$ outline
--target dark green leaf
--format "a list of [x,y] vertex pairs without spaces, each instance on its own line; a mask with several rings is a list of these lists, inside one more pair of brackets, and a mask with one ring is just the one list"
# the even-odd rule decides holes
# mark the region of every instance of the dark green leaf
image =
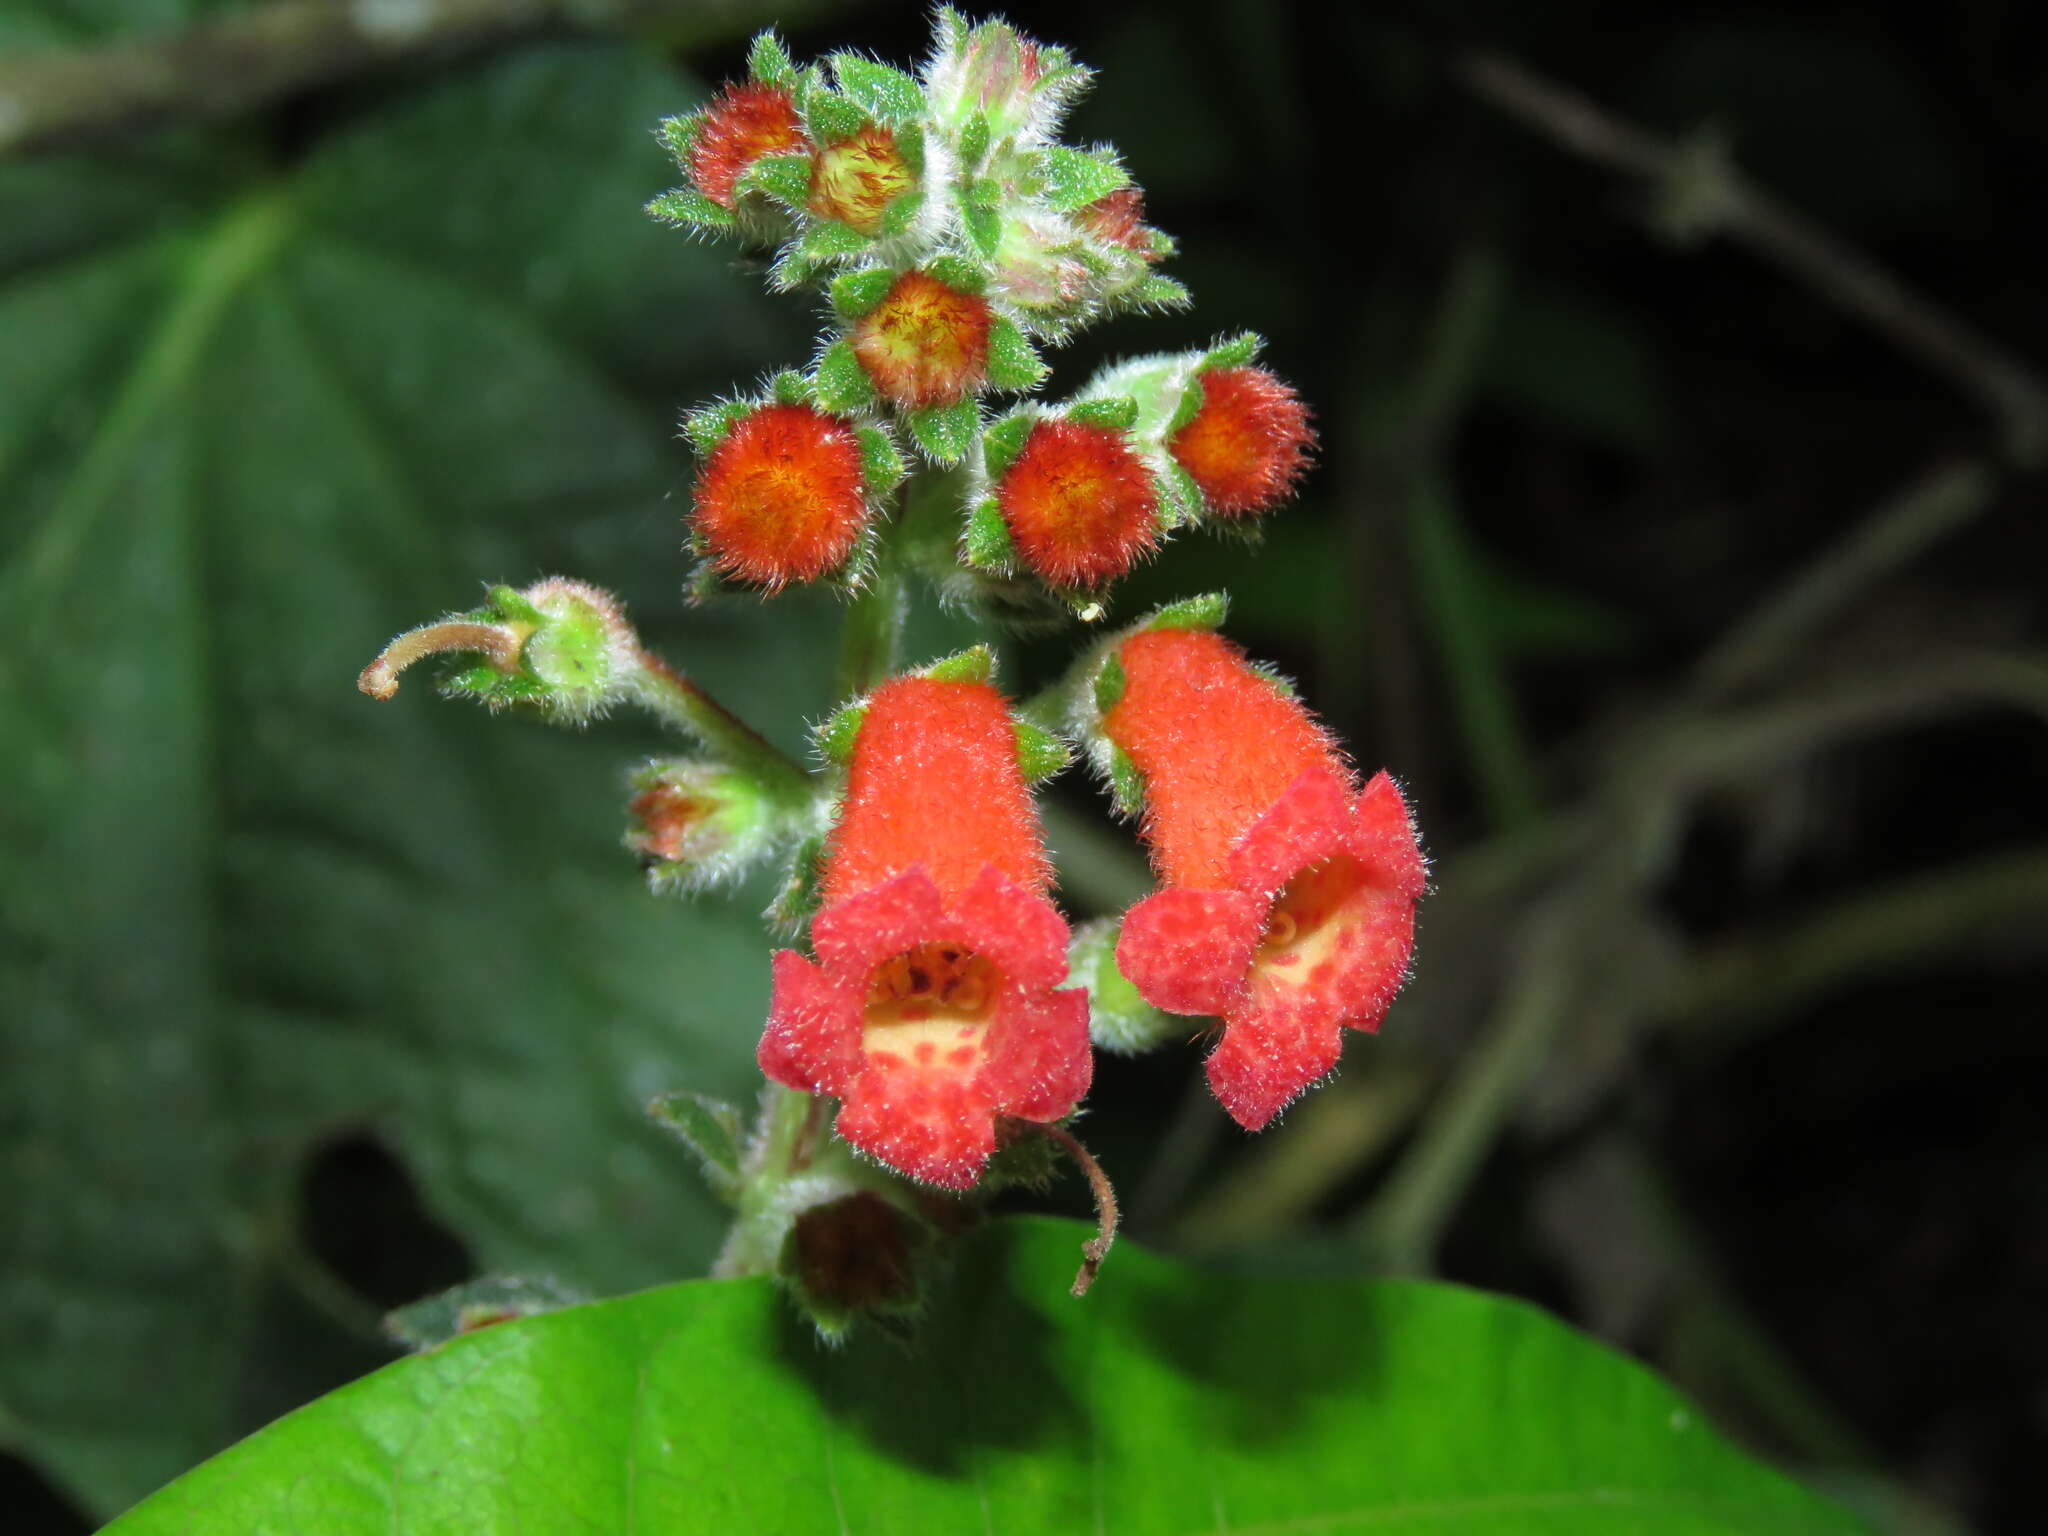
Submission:
[[1121,1244],[1085,1301],[1067,1295],[1083,1232],[1069,1223],[1006,1222],[967,1242],[952,1283],[910,1348],[870,1331],[837,1351],[816,1345],[766,1280],[693,1282],[487,1328],[396,1364],[295,1414],[181,1480],[109,1528],[108,1536],[239,1536],[273,1529],[308,1536],[465,1536],[474,1531],[847,1532],[1382,1532],[1397,1536],[1641,1533],[1828,1536],[1860,1529],[1850,1516],[1739,1454],[1650,1372],[1523,1304],[1426,1283],[1233,1276],[1200,1271]]
[[426,1205],[492,1270],[545,1269],[602,1292],[701,1270],[720,1224],[684,1158],[640,1114],[648,1096],[684,1081],[744,1092],[766,991],[765,944],[746,910],[656,905],[619,848],[621,771],[655,739],[616,727],[570,739],[437,700],[424,677],[386,706],[355,693],[353,674],[394,631],[477,600],[481,583],[565,568],[623,590],[655,637],[708,684],[786,691],[790,716],[825,702],[811,659],[821,608],[749,626],[711,610],[677,626],[674,574],[645,554],[686,462],[665,421],[613,382],[651,356],[689,356],[713,371],[686,384],[701,398],[760,365],[758,309],[717,257],[641,217],[666,170],[648,126],[697,91],[634,53],[588,47],[530,52],[465,74],[316,147],[290,177],[177,218],[144,203],[126,231],[110,215],[61,262],[0,242],[0,384],[0,426],[0,602],[32,644],[0,655],[0,704],[18,748],[0,757],[0,969],[10,1060],[0,1087],[11,1201],[0,1273],[0,1390],[12,1442],[93,1507],[114,1509],[245,1428],[261,1289],[286,1273],[305,1161],[326,1136],[374,1130],[416,1178]]

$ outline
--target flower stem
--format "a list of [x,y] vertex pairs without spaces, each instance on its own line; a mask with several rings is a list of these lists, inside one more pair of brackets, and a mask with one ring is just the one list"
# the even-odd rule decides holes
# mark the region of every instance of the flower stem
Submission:
[[639,654],[639,669],[633,684],[633,700],[659,718],[700,741],[732,766],[749,774],[776,798],[796,803],[808,797],[812,783],[803,768],[671,664],[644,648]]
[[885,536],[871,578],[849,605],[844,623],[836,686],[838,699],[851,699],[865,693],[898,667],[908,606],[908,585],[900,559]]
[[1083,1245],[1083,1262],[1072,1285],[1070,1294],[1077,1298],[1083,1297],[1092,1286],[1113,1243],[1120,1223],[1120,1212],[1113,1185],[1099,1163],[1080,1141],[1061,1125],[1006,1117],[1003,1126],[1010,1134],[1036,1133],[1053,1142],[1065,1152],[1089,1182],[1096,1209],[1099,1233]]

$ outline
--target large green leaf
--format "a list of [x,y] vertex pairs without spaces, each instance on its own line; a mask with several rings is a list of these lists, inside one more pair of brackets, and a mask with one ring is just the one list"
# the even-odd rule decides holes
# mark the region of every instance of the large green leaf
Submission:
[[297,1273],[297,1186],[311,1148],[336,1132],[370,1131],[392,1146],[484,1267],[546,1269],[602,1293],[702,1271],[718,1225],[683,1161],[640,1121],[639,1105],[666,1087],[745,1093],[766,990],[765,939],[745,906],[656,904],[617,845],[624,769],[652,738],[616,724],[576,739],[439,702],[422,680],[384,707],[354,693],[355,670],[394,631],[476,597],[480,580],[526,581],[557,568],[621,588],[677,661],[739,697],[775,700],[770,725],[790,743],[823,707],[822,608],[684,610],[675,488],[685,468],[659,384],[708,396],[767,361],[758,308],[718,256],[647,226],[638,206],[669,178],[648,126],[697,94],[655,63],[617,49],[531,51],[472,71],[322,142],[290,176],[251,184],[217,144],[182,181],[157,164],[0,166],[0,278],[0,721],[0,1029],[0,1435],[96,1508],[116,1509],[268,1415],[252,1350],[262,1288]]
[[1446,1285],[1253,1278],[1197,1271],[1124,1245],[1084,1302],[1065,1293],[1083,1233],[1065,1222],[1005,1222],[973,1240],[915,1352],[873,1336],[834,1352],[815,1345],[764,1281],[687,1283],[487,1329],[393,1366],[305,1408],[183,1478],[111,1526],[107,1536],[369,1536],[589,1530],[624,1533],[845,1532],[1387,1533],[1391,1536],[1631,1532],[1823,1535],[1860,1529],[1849,1516],[1738,1454],[1652,1374],[1526,1305]]

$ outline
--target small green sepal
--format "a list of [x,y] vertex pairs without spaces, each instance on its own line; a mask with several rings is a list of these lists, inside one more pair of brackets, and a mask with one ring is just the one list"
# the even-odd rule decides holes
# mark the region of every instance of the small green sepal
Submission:
[[995,497],[991,496],[980,500],[969,513],[962,538],[961,554],[966,563],[975,568],[994,572],[1007,573],[1015,567],[1015,547],[1010,533]]
[[921,118],[925,109],[924,94],[917,81],[905,72],[854,53],[841,52],[831,56],[833,73],[841,91],[873,119],[890,125],[909,124]]
[[807,92],[802,109],[811,138],[818,144],[829,145],[858,135],[870,120],[870,114],[848,96],[820,87]]
[[978,295],[984,292],[987,284],[987,275],[981,266],[962,257],[945,254],[925,264],[924,270],[928,275],[958,292]]
[[863,426],[856,429],[856,439],[860,449],[864,484],[872,496],[883,497],[891,493],[906,475],[906,466],[902,455],[886,431],[876,426]]
[[1027,783],[1035,786],[1052,778],[1069,765],[1073,755],[1067,743],[1059,737],[1021,718],[1015,725],[1020,770]]
[[986,644],[978,644],[931,663],[914,674],[935,681],[988,683],[996,670],[994,651]]
[[801,210],[808,200],[811,174],[811,156],[801,153],[767,154],[754,161],[739,179],[734,190],[739,193],[759,193],[794,210]]
[[883,300],[901,275],[886,268],[875,267],[848,271],[835,278],[830,285],[830,300],[835,311],[844,319],[855,320],[868,313]]
[[661,194],[645,205],[645,211],[653,218],[687,228],[707,230],[729,230],[736,226],[737,218],[733,210],[721,206],[694,189],[678,188]]
[[1130,184],[1131,177],[1109,150],[1086,151],[1060,145],[1050,145],[1039,152],[1039,173],[1042,185],[1042,196],[1047,205],[1058,212],[1069,212],[1086,206]]
[[951,465],[963,459],[973,445],[980,423],[978,406],[971,397],[949,405],[920,408],[905,413],[904,420],[913,438],[926,455],[938,465]]
[[777,373],[770,382],[769,393],[776,403],[784,405],[810,405],[815,403],[815,390],[810,380],[799,371],[786,369]]
[[963,173],[971,176],[979,170],[988,153],[991,141],[990,122],[985,112],[977,110],[971,113],[962,127],[957,140],[956,151]]
[[1226,592],[1212,592],[1178,600],[1158,608],[1143,621],[1140,627],[1144,629],[1192,629],[1213,630],[1221,627],[1227,617],[1229,598]]
[[913,227],[924,207],[925,197],[921,188],[913,187],[899,194],[883,210],[878,228],[878,237],[884,239],[894,239],[906,234]]
[[993,483],[1001,480],[1022,450],[1032,430],[1040,418],[1038,412],[1027,407],[1005,415],[987,426],[982,435],[984,469],[987,477]]
[[1023,392],[1034,389],[1048,375],[1048,366],[1017,325],[1006,317],[998,316],[990,326],[988,338],[987,375],[990,386],[1002,391]]
[[708,457],[723,441],[735,425],[753,410],[751,403],[739,401],[721,401],[693,412],[684,418],[681,432],[699,457]]
[[1090,999],[1090,1035],[1094,1045],[1117,1054],[1138,1054],[1189,1034],[1189,1021],[1166,1014],[1147,1003],[1116,966],[1115,953],[1121,925],[1117,918],[1099,918],[1076,927],[1069,949],[1070,971],[1065,985],[1082,987]]
[[790,88],[796,82],[797,72],[784,44],[775,32],[768,30],[757,35],[750,46],[748,64],[750,77],[758,82]]
[[1083,401],[1069,407],[1065,413],[1069,420],[1092,426],[1126,432],[1135,425],[1138,417],[1138,402],[1128,395],[1116,395]]
[[843,767],[848,764],[860,730],[866,718],[867,706],[865,700],[858,700],[838,708],[813,730],[813,738],[820,755],[834,765]]
[[819,407],[831,412],[847,414],[871,409],[876,401],[874,385],[847,340],[841,339],[828,346],[821,355],[812,375]]
[[1254,332],[1245,332],[1236,336],[1220,341],[1204,355],[1199,365],[1200,370],[1240,367],[1253,363],[1264,346],[1263,338]]
[[1107,767],[1112,805],[1116,812],[1127,817],[1134,817],[1142,813],[1145,797],[1145,782],[1141,772],[1122,749],[1111,744],[1107,754]]
[[1098,718],[1113,709],[1123,696],[1127,683],[1127,675],[1119,657],[1112,650],[1095,673],[1092,685],[1092,700]]

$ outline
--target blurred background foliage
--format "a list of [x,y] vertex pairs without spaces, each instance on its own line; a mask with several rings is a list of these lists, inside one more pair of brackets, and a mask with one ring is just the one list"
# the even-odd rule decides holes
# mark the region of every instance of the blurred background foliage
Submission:
[[[1059,390],[1104,358],[1256,327],[1320,416],[1322,467],[1259,550],[1184,539],[1118,594],[1116,608],[1227,585],[1238,637],[1291,669],[1359,756],[1408,782],[1438,868],[1411,991],[1335,1082],[1254,1142],[1213,1109],[1192,1050],[1101,1064],[1087,1132],[1151,1244],[1260,1268],[1427,1271],[1532,1297],[1654,1361],[1746,1439],[1860,1499],[1894,1530],[2024,1530],[2048,1404],[2048,1152],[2040,994],[2048,972],[2048,651],[2039,295],[2048,23],[2015,0],[1923,7],[1054,4],[1011,13],[1102,71],[1074,130],[1117,143],[1182,251],[1194,312],[1096,331],[1060,358]],[[738,68],[749,29],[781,24],[798,49],[922,53],[918,6],[517,0],[3,0],[0,6],[0,979],[6,1017],[0,1084],[0,1499],[37,1531],[79,1531],[262,1420],[385,1359],[379,1313],[477,1271],[540,1271],[599,1294],[703,1270],[718,1217],[639,1106],[665,1088],[745,1094],[767,977],[757,891],[685,907],[650,900],[618,843],[625,767],[655,742],[626,721],[570,738],[456,709],[419,686],[376,708],[349,681],[386,636],[497,581],[565,571],[620,590],[655,644],[787,744],[829,703],[831,602],[682,604],[677,411],[807,355],[813,320],[729,256],[654,228],[637,210],[671,179],[648,130]],[[1077,915],[1128,901],[1143,871],[1077,775],[1054,792],[1052,829]],[[1020,689],[1052,673],[1067,642],[1031,639],[1010,660]]]

